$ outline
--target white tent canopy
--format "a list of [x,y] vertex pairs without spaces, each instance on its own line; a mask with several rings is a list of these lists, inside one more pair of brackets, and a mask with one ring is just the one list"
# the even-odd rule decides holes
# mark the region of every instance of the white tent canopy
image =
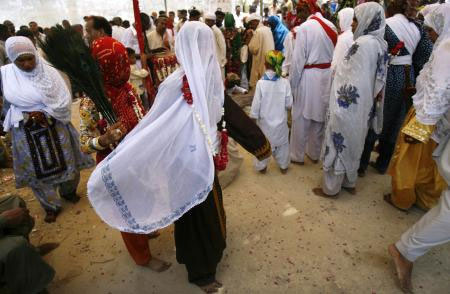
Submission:
[[[31,21],[36,21],[40,26],[45,27],[54,25],[67,18],[71,24],[83,23],[83,16],[90,15],[101,15],[108,19],[118,16],[133,22],[133,13],[132,0],[0,0],[0,24],[5,20],[10,20],[15,24],[17,28],[21,25],[27,25]],[[188,9],[193,6],[206,11],[215,11],[217,7],[221,7],[225,11],[231,11],[234,4],[238,0],[167,0],[168,11],[175,11],[179,9]],[[139,0],[141,11],[149,14],[153,11],[165,10],[164,0]]]

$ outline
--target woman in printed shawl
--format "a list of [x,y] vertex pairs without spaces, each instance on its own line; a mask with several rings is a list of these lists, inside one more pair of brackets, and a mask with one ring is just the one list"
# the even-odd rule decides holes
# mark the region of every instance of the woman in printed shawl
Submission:
[[388,58],[387,45],[384,39],[385,21],[384,11],[381,5],[371,2],[359,5],[355,9],[355,17],[353,25],[355,43],[350,48],[344,58],[336,67],[336,71],[331,90],[329,106],[329,117],[325,135],[324,146],[322,150],[324,176],[322,188],[317,188],[313,190],[315,194],[328,197],[338,195],[342,187],[354,193],[360,157],[364,146],[364,141],[370,126],[378,132],[381,130],[382,100],[383,89],[385,84]]
[[80,170],[93,166],[92,159],[80,152],[79,135],[71,123],[71,94],[59,72],[40,57],[31,41],[25,37],[10,37],[6,42],[6,50],[8,57],[13,63],[1,67],[0,94],[5,100],[3,110],[6,115],[3,127],[5,131],[10,131],[12,138],[12,149],[14,170],[17,188],[29,186],[46,212],[45,222],[54,222],[61,209],[61,204],[57,191],[58,189],[61,197],[75,204],[79,199],[76,192],[80,177]]

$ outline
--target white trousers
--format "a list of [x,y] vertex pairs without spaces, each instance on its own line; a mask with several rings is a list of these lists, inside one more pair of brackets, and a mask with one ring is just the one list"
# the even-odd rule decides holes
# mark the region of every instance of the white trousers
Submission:
[[245,89],[248,90],[249,88],[249,83],[247,75],[247,65],[245,62],[242,67],[241,74],[241,82],[240,86]]
[[291,144],[290,148],[291,160],[297,162],[304,162],[305,153],[313,160],[318,160],[320,155],[324,134],[324,123],[311,120],[304,118],[302,114],[300,117],[292,122],[291,137]]
[[450,190],[448,187],[443,193],[437,206],[434,207],[430,210],[416,223],[402,235],[400,240],[396,243],[396,247],[405,258],[412,262],[426,253],[433,247],[450,241]]
[[322,186],[322,191],[326,194],[331,196],[336,195],[341,191],[342,187],[349,188],[354,188],[356,184],[356,182],[352,182],[348,179],[346,174],[336,175],[332,170],[330,171],[324,171],[323,175]]
[[[290,161],[289,150],[289,143],[280,146],[274,147],[272,147],[272,155],[275,159],[280,169],[287,169],[289,165]],[[254,166],[257,171],[261,171],[261,170],[265,169],[270,161],[270,157],[261,161],[260,161],[255,158],[254,161]]]

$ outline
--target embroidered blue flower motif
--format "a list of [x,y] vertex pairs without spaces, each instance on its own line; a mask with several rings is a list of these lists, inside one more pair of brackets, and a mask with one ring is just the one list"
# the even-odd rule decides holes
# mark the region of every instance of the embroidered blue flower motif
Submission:
[[196,151],[196,145],[189,145],[189,149],[191,153],[195,151]]
[[352,55],[353,56],[356,53],[359,47],[359,44],[356,42],[355,41],[349,49],[348,49],[347,53],[344,58],[345,61],[348,61]]
[[383,78],[385,74],[386,66],[389,59],[389,56],[386,50],[383,54],[378,54],[377,63],[377,76],[378,74],[379,78]]
[[345,84],[339,88],[337,92],[338,96],[337,101],[339,106],[344,108],[347,109],[352,104],[358,104],[357,102],[357,98],[361,97],[359,96],[357,88],[354,86],[349,84]]
[[343,143],[344,143],[344,138],[341,133],[332,132],[332,138],[335,148],[337,152],[337,153],[341,153],[346,147]]
[[371,32],[378,30],[380,27],[382,19],[381,16],[381,12],[378,12],[374,17],[369,25],[364,31],[364,35],[365,35]]

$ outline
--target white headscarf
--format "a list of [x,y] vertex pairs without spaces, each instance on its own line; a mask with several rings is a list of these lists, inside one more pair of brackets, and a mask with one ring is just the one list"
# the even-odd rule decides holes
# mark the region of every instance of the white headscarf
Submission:
[[421,71],[416,83],[417,93],[413,96],[414,106],[416,110],[416,117],[422,124],[432,125],[436,124],[443,115],[448,109],[450,102],[450,3],[445,3],[436,8],[425,16],[425,25],[432,28],[439,36],[434,45],[432,54],[429,60]]
[[[12,127],[18,127],[20,122],[24,119],[22,112],[42,111],[54,118],[64,123],[70,122],[71,116],[71,94],[59,72],[40,57],[31,41],[27,37],[18,36],[8,38],[5,44],[6,51],[9,58],[13,63],[5,66],[1,67],[1,74],[3,89],[3,94],[6,100],[11,104],[4,121],[3,127],[6,132]],[[28,72],[19,69],[14,63],[17,58],[25,54],[34,55],[36,59],[36,66],[32,71]]]
[[345,8],[340,10],[338,14],[341,33],[338,38],[333,54],[333,58],[331,67],[334,72],[336,66],[344,57],[347,51],[353,43],[353,34],[351,30],[351,26],[353,21],[354,13],[354,8]]
[[206,13],[204,19],[207,20],[214,20],[215,22],[216,18],[216,15],[212,13]]
[[[220,69],[215,53],[214,36],[210,28],[203,23],[194,21],[185,23],[177,35],[175,48],[177,59],[181,66],[160,85],[155,102],[150,111],[138,125],[130,132],[119,146],[104,160],[95,169],[88,182],[88,193],[90,201],[98,214],[109,225],[121,231],[139,233],[148,233],[171,224],[192,208],[205,200],[212,187],[214,179],[213,148],[213,141],[217,141],[217,124],[220,120],[224,96],[224,92]],[[193,99],[193,106],[188,105],[182,95],[183,76],[187,77]]]
[[371,35],[382,40],[384,39],[385,26],[385,22],[384,11],[381,5],[377,3],[373,2],[369,2],[358,5],[356,8],[355,6],[354,12],[358,22],[357,30],[354,33],[354,40],[364,35]]
[[354,9],[352,8],[344,8],[338,12],[339,24],[339,25],[341,32],[344,32],[348,30],[351,30],[352,27],[351,26],[353,21],[354,15]]

